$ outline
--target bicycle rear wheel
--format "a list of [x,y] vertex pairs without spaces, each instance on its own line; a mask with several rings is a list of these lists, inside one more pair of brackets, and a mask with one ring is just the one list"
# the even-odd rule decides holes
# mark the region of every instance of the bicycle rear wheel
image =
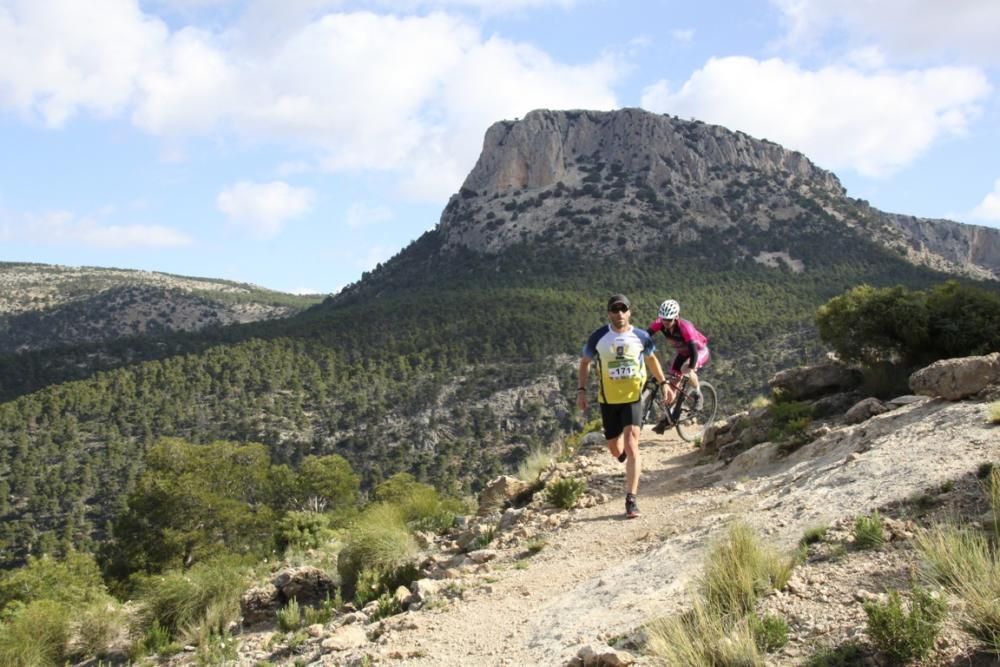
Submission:
[[647,424],[656,424],[665,413],[665,409],[662,403],[662,398],[661,389],[654,383],[647,383],[644,387],[641,396],[641,422],[640,426]]
[[703,398],[703,405],[701,410],[693,410],[693,399],[688,398],[681,411],[676,428],[677,432],[684,441],[691,442],[701,437],[705,430],[714,422],[717,412],[717,395],[713,386],[709,382],[701,381],[700,388]]

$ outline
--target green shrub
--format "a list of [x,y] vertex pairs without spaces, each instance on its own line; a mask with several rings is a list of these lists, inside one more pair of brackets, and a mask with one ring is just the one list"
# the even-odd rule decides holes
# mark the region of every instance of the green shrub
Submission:
[[662,664],[672,667],[717,667],[723,665],[747,667],[764,667],[766,661],[746,617],[730,617],[696,599],[691,611],[666,619],[653,620],[646,628],[648,650]]
[[758,647],[766,653],[771,653],[785,646],[788,640],[788,624],[783,618],[773,615],[766,615],[761,618],[754,614],[748,617],[749,625]]
[[880,362],[898,362],[910,366],[929,363],[938,359],[983,354],[1000,348],[1000,296],[994,292],[949,281],[922,292],[910,290],[904,287],[878,288],[862,285],[832,299],[817,310],[816,321],[820,336],[844,361],[857,361],[870,367]]
[[145,654],[161,654],[167,651],[172,644],[172,634],[169,628],[165,628],[155,619],[147,629],[144,634],[141,646]]
[[549,543],[544,538],[536,537],[528,541],[524,546],[529,554],[534,555],[543,550]]
[[155,622],[170,633],[172,639],[183,633],[190,636],[202,626],[224,627],[239,617],[239,600],[251,578],[251,569],[243,559],[230,556],[217,558],[197,564],[187,571],[172,570],[159,575],[146,575],[136,578],[137,601],[139,606],[138,617],[141,627],[151,628]]
[[926,657],[932,648],[947,610],[946,604],[919,587],[913,587],[908,612],[904,611],[899,593],[895,591],[890,592],[888,601],[885,605],[875,602],[866,602],[863,606],[868,618],[868,633],[879,650],[888,657],[893,664],[904,664],[910,661]]
[[305,549],[315,549],[332,540],[336,534],[332,527],[332,520],[330,516],[322,513],[306,511],[289,511],[277,522],[276,531],[276,543],[282,551],[290,548]]
[[418,549],[404,522],[401,510],[393,505],[377,502],[365,510],[349,533],[346,545],[338,556],[337,568],[345,598],[354,598],[358,590],[359,577],[363,570],[370,570],[366,577],[366,584],[377,583],[376,588],[396,571],[409,561]]
[[324,602],[318,607],[305,607],[303,610],[303,624],[306,626],[317,624],[326,624],[333,618],[336,612],[343,604],[339,589],[332,600],[328,594]]
[[380,595],[377,599],[378,606],[376,611],[370,619],[373,621],[401,613],[403,611],[400,603],[393,594],[387,592]]
[[813,544],[822,541],[827,533],[828,527],[824,525],[825,526],[815,526],[807,528],[804,532],[803,536],[800,541],[801,544]]
[[760,595],[774,589],[781,589],[788,582],[794,563],[793,559],[781,557],[771,549],[765,546],[755,532],[746,524],[737,522],[731,526],[723,540],[712,548],[708,554],[701,582],[702,593],[709,606],[724,615],[742,615],[753,609]]
[[495,524],[490,524],[485,527],[482,533],[479,534],[472,543],[472,548],[473,550],[486,548],[496,537],[497,527]]
[[409,562],[397,566],[382,568],[363,568],[358,577],[354,597],[355,604],[362,607],[369,602],[378,599],[381,595],[394,593],[397,588],[401,586],[407,587],[419,577],[419,569],[415,563]]
[[201,628],[197,637],[197,650],[195,654],[195,667],[217,667],[223,665],[233,665],[238,655],[239,642],[225,632]]
[[373,492],[376,501],[394,506],[398,509],[404,523],[414,530],[427,530],[435,532],[442,532],[453,525],[456,514],[463,513],[468,509],[462,501],[451,498],[442,498],[434,487],[418,482],[410,473],[398,473],[376,486]]
[[550,465],[553,459],[552,455],[545,449],[538,448],[532,450],[528,455],[525,460],[520,463],[517,470],[516,475],[519,479],[528,483],[537,483],[541,475]]
[[1000,653],[1000,563],[995,550],[985,535],[952,525],[941,525],[930,529],[918,531],[915,540],[916,547],[921,554],[925,571],[936,581],[942,584],[962,601],[960,622],[967,631],[983,641],[993,651]]
[[860,549],[870,549],[877,548],[885,544],[886,540],[884,529],[884,521],[877,511],[870,515],[857,517],[855,522],[853,534],[855,546]]
[[302,613],[297,599],[293,597],[283,608],[276,613],[279,629],[283,632],[291,632],[299,629],[302,624]]
[[61,560],[47,555],[36,558],[29,557],[26,565],[3,575],[0,579],[0,612],[10,603],[16,601],[26,604],[36,600],[50,600],[76,607],[98,600],[107,599],[107,590],[102,580],[99,568],[91,555],[78,552],[70,552]]
[[579,498],[586,491],[586,482],[580,479],[572,478],[563,478],[550,483],[545,487],[546,499],[549,503],[562,509],[570,509],[575,505]]
[[853,642],[835,647],[822,648],[805,663],[805,667],[855,667],[863,663],[865,652],[860,644]]
[[808,403],[801,401],[780,401],[770,405],[767,411],[773,422],[768,434],[768,439],[774,442],[789,441],[794,441],[800,444],[812,422],[813,414],[813,407]]
[[7,622],[0,626],[0,667],[22,667],[29,665],[36,667],[61,666],[68,656],[68,645],[71,635],[70,608],[63,604],[52,600],[43,599],[32,602],[21,609]]
[[105,652],[126,627],[126,619],[125,612],[117,602],[109,598],[91,603],[79,611],[72,623],[71,654],[79,658],[88,658]]

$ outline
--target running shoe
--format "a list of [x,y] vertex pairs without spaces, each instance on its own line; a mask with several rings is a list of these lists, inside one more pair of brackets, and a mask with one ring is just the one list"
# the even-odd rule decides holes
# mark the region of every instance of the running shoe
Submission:
[[703,409],[704,405],[704,397],[700,391],[693,391],[691,395],[693,402],[692,409],[695,411],[699,411]]
[[630,519],[638,517],[640,513],[637,503],[636,496],[632,494],[627,494],[625,501],[625,510],[626,518]]

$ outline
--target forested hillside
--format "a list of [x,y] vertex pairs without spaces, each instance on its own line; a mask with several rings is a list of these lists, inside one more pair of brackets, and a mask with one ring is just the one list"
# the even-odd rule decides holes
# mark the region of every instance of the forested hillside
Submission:
[[321,297],[286,294],[243,283],[216,279],[196,278],[144,271],[0,262],[0,354],[90,343],[106,344],[122,337],[147,337],[290,316],[318,302]]

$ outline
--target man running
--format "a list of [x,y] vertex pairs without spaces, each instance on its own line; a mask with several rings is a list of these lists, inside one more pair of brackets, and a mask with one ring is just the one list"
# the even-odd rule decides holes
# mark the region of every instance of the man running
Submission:
[[626,462],[626,518],[634,518],[640,515],[636,497],[641,469],[639,455],[639,440],[641,425],[641,391],[647,376],[646,365],[660,384],[666,383],[663,372],[655,355],[655,347],[649,334],[630,325],[630,303],[627,297],[617,293],[609,299],[607,307],[610,323],[594,331],[584,345],[579,365],[579,381],[577,393],[577,407],[584,412],[588,405],[586,391],[589,369],[592,362],[598,366],[598,392],[603,428],[609,452],[620,461]]

